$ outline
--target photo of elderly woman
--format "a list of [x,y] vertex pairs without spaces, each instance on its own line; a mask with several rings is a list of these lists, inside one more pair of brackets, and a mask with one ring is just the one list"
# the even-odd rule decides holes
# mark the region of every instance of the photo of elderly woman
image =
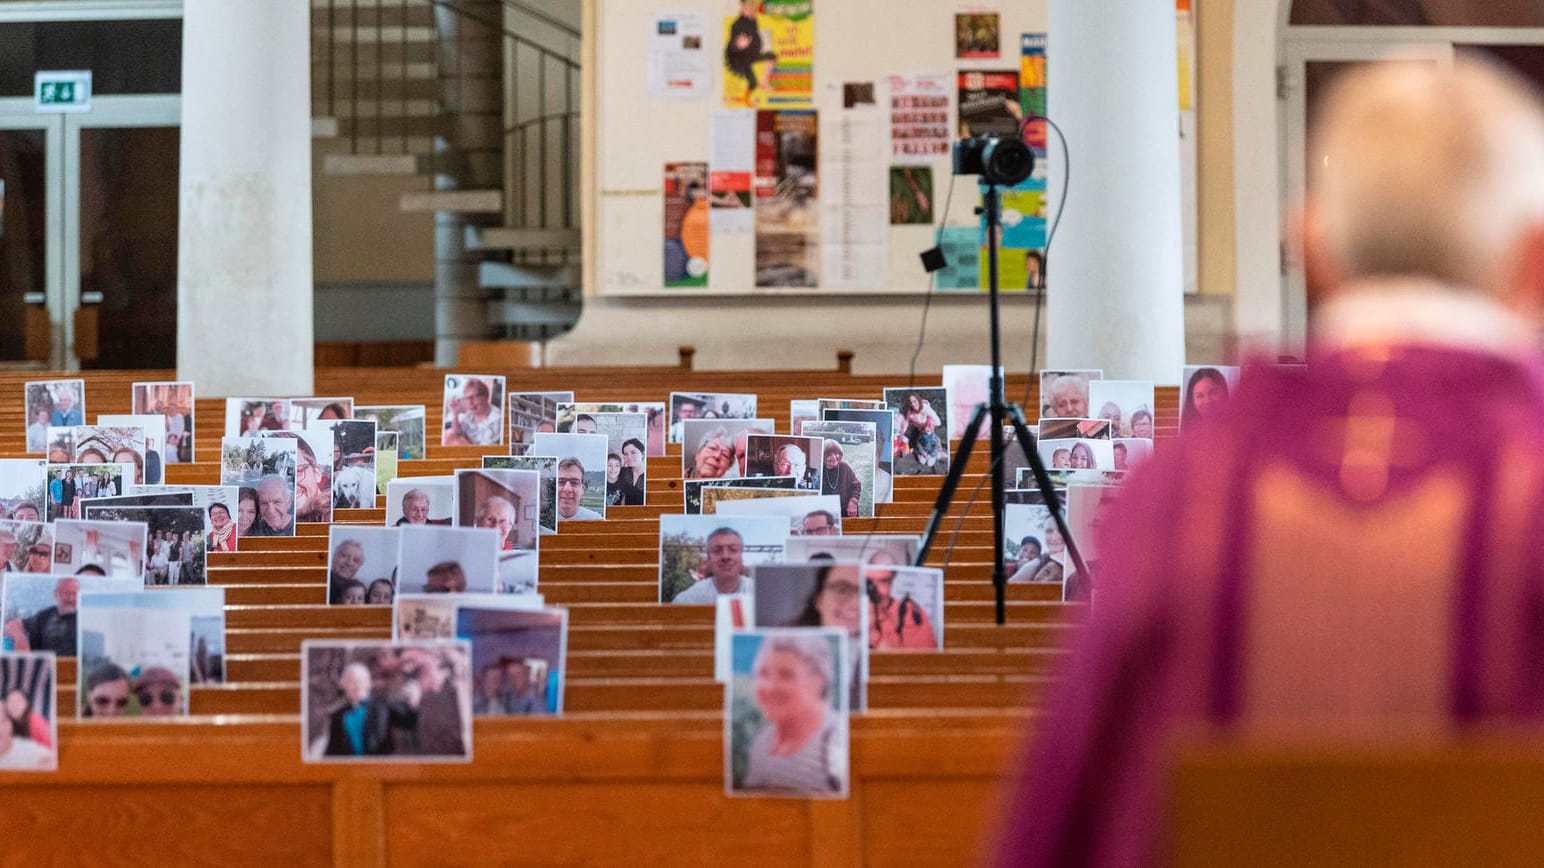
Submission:
[[731,638],[731,677],[726,689],[726,792],[731,795],[766,795],[839,799],[847,795],[849,776],[845,678],[848,641],[844,630],[818,628],[774,628],[736,633]]
[[840,628],[849,641],[848,709],[859,712],[866,710],[866,688],[868,665],[869,600],[858,563],[823,560],[802,564],[776,564],[756,567],[755,574],[758,580],[754,618],[758,627],[809,627]]

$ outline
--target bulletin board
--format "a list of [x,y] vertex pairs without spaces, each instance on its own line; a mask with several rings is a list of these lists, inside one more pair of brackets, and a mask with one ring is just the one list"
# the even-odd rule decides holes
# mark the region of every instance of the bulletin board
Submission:
[[[748,101],[745,79],[725,69],[725,49],[742,6],[729,0],[658,5],[631,0],[596,4],[595,193],[597,292],[617,296],[898,294],[927,292],[930,281],[917,256],[935,244],[945,212],[960,254],[968,258],[980,239],[977,178],[953,175],[950,153],[898,155],[892,91],[910,94],[929,85],[949,93],[947,115],[951,137],[958,134],[960,73],[981,72],[975,82],[990,81],[992,72],[1022,71],[1023,34],[1044,34],[1047,2],[894,4],[893,0],[811,0],[810,116],[787,110],[760,110],[756,100],[774,100],[768,77],[795,81],[773,62],[753,70],[762,89]],[[665,93],[659,46],[699,28],[705,72],[701,86]],[[749,212],[714,208],[746,194],[713,173],[732,162],[754,173]],[[815,132],[813,194],[801,189],[797,163],[800,130]],[[997,14],[995,52],[989,27],[962,30],[956,14]],[[913,195],[892,197],[892,166],[907,168],[893,183]],[[779,38],[762,25],[765,43]],[[1042,185],[1046,168],[1042,161],[1035,171]],[[1025,289],[1011,285],[1005,266],[1004,290]],[[738,106],[725,106],[726,86]],[[1023,281],[1023,251],[1015,265]]]

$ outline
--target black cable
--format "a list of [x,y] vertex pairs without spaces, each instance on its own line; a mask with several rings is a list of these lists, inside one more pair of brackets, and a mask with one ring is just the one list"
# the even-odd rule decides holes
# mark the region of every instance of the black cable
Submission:
[[[936,286],[937,272],[929,272],[928,290],[924,300],[924,306],[918,340],[910,360],[908,388],[916,388],[916,365],[925,341],[927,323],[931,300]],[[951,204],[956,175],[951,171],[942,213],[935,236],[935,245],[941,245],[942,229],[947,226],[947,218]]]

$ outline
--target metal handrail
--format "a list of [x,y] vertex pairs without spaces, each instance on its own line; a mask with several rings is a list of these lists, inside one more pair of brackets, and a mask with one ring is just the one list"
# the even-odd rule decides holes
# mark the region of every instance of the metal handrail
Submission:
[[581,34],[579,30],[541,10],[516,0],[501,0],[505,6],[542,22],[575,38],[580,38]]
[[518,44],[523,45],[547,57],[555,60],[569,67],[570,71],[579,71],[580,64],[563,54],[551,50],[540,44],[504,27],[501,23],[492,21],[479,15],[467,11],[446,0],[427,0],[431,5],[445,9],[459,16],[503,35]]

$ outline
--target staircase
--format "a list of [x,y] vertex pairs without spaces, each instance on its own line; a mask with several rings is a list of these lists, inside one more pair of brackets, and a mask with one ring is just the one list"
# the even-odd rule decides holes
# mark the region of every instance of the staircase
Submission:
[[[578,319],[581,303],[579,204],[579,32],[556,18],[519,0],[312,0],[313,137],[333,140],[322,162],[323,174],[434,179],[430,189],[406,183],[398,205],[403,211],[436,211],[438,231],[456,236],[437,238],[437,258],[474,256],[488,339],[539,341],[568,331]],[[494,45],[501,54],[502,86],[496,89],[501,107],[472,71],[485,69]],[[482,135],[475,122],[498,115],[501,135]],[[503,184],[467,185],[464,179],[502,176]],[[476,163],[500,159],[502,167]]]

